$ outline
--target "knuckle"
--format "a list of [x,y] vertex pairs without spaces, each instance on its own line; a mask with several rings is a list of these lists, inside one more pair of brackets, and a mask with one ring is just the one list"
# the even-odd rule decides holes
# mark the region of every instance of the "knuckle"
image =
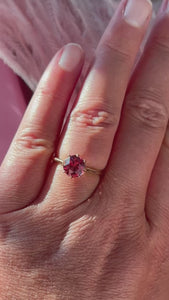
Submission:
[[40,138],[34,133],[30,131],[29,132],[27,128],[26,130],[23,130],[15,140],[15,145],[16,147],[22,149],[20,150],[27,149],[32,150],[47,151],[52,149],[53,147],[53,143],[46,139]]
[[169,16],[167,15],[163,18],[156,24],[153,37],[152,43],[152,47],[157,49],[160,53],[160,54],[165,55],[167,54],[168,57],[169,53],[169,36],[168,32],[169,20]]
[[103,109],[97,108],[96,107],[91,109],[81,110],[79,109],[75,111],[73,111],[70,117],[70,121],[76,124],[81,127],[99,128],[103,128],[116,127],[118,122],[117,115],[114,113]]
[[45,98],[49,99],[53,98],[54,95],[53,94],[52,90],[51,90],[45,85],[40,85],[38,89],[35,94],[37,100],[38,99],[44,98],[47,99]]
[[161,103],[161,96],[160,92],[153,90],[155,89],[151,90],[144,89],[136,92],[138,93],[135,95],[132,93],[128,95],[127,96],[126,107],[126,111],[133,117],[138,121],[140,121],[142,125],[148,128],[154,128],[158,129],[165,128],[167,124],[168,120],[168,113],[167,109],[164,104]]
[[100,53],[107,54],[113,56],[116,62],[116,63],[127,64],[127,65],[131,62],[132,58],[131,59],[131,54],[124,50],[123,51],[121,46],[121,48],[111,44],[111,42],[106,42],[100,47],[99,56],[100,54]]
[[35,93],[36,102],[37,101],[42,101],[43,98],[45,102],[55,101],[57,99],[64,100],[65,94],[64,96],[64,92],[63,90],[59,88],[55,89],[54,90],[50,88],[47,84],[42,84],[44,85],[40,85]]
[[169,57],[169,36],[168,38],[160,36],[161,37],[157,36],[159,37],[155,38],[152,46],[157,50],[160,56],[164,58],[164,56],[167,57]]

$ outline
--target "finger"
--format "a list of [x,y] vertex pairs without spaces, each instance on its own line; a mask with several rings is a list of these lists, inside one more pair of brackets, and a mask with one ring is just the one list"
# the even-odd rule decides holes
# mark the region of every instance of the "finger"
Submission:
[[125,201],[125,205],[132,208],[132,213],[136,216],[144,213],[145,199],[150,178],[162,144],[168,122],[169,104],[168,98],[169,94],[169,41],[169,34],[168,30],[169,24],[169,17],[167,13],[164,17],[160,17],[153,30],[143,56],[132,78],[131,83],[128,89],[119,127],[112,153],[107,173],[104,181],[106,186],[115,184],[115,178],[119,179],[120,185],[126,194]]
[[[118,125],[121,108],[129,78],[143,37],[147,28],[151,13],[151,5],[148,0],[140,1],[138,0],[136,5],[135,1],[129,1],[127,6],[126,1],[121,2],[116,14],[110,22],[96,50],[96,56],[92,67],[88,75],[79,98],[62,135],[57,155],[62,159],[66,158],[70,154],[78,154],[84,159],[86,159],[86,164],[92,168],[97,169],[104,169],[107,163],[111,149],[114,136]],[[96,187],[99,181],[99,176],[86,173],[80,178],[72,180],[62,173],[62,166],[59,165],[55,172],[55,166],[51,174],[55,173],[54,179],[51,187],[49,200],[53,198],[57,191],[59,195],[63,195],[63,201],[68,198],[64,195],[69,194],[69,200],[65,204],[70,206],[72,200],[74,205],[80,203],[85,199],[90,196]],[[138,6],[142,12],[141,16],[137,13]]]
[[[148,188],[146,203],[146,211],[147,217],[151,225],[156,225],[153,227],[158,228],[162,231],[167,234],[166,228],[168,227],[169,217],[169,203],[168,199],[169,191],[169,122],[167,127],[161,148],[154,168],[152,174]],[[162,15],[167,13],[169,19],[169,6],[168,1],[163,1],[163,4],[160,11]],[[166,29],[166,36],[164,46],[165,44],[165,52],[168,53],[169,58],[169,44],[168,40],[169,36],[167,28]],[[166,97],[169,99],[169,92]],[[164,72],[163,76],[166,76]],[[168,85],[168,81],[166,84]]]
[[149,222],[152,226],[159,229],[164,232],[168,235],[168,229],[166,232],[166,228],[168,228],[169,220],[169,128],[168,126],[158,157],[154,168],[152,174],[150,182],[148,188],[146,202],[146,215]]
[[68,44],[56,54],[47,68],[42,77],[35,92],[13,141],[0,170],[0,213],[22,208],[29,204],[39,193],[45,178],[48,165],[52,153],[53,153],[64,117],[67,105],[82,67],[84,59],[84,55],[80,46],[76,44]]

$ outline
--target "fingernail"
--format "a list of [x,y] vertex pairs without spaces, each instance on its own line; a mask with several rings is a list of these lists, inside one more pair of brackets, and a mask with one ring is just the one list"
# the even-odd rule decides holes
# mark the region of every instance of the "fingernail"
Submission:
[[63,69],[67,71],[71,71],[75,69],[81,60],[81,59],[83,55],[83,51],[80,45],[78,44],[72,43],[70,43],[65,46],[62,54],[58,64]]
[[152,7],[152,2],[149,0],[128,0],[124,13],[124,17],[125,21],[135,27],[140,27],[144,25],[151,13]]
[[164,12],[167,11],[169,12],[169,0],[163,0],[159,10],[158,12],[158,16],[159,15]]

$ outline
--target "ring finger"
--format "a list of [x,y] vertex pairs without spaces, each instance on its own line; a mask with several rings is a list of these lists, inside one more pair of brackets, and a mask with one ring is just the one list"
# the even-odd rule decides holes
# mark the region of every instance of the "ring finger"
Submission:
[[[110,154],[115,133],[119,122],[122,105],[127,87],[139,48],[150,20],[152,7],[151,3],[147,0],[126,0],[121,2],[115,15],[109,24],[96,50],[96,56],[90,71],[89,72],[78,100],[72,112],[63,132],[56,155],[62,159],[74,154],[79,154],[81,158],[86,159],[86,164],[93,169],[105,169]],[[82,178],[71,180],[63,173],[62,166],[58,165],[58,168],[54,164],[49,180],[53,180],[48,199],[52,199],[56,192],[63,196],[63,202],[66,198],[66,205],[70,206],[73,198],[73,205],[77,205],[89,197],[96,187],[99,181],[99,176],[87,173]],[[65,196],[69,193],[69,201]],[[74,199],[78,199],[76,203]]]

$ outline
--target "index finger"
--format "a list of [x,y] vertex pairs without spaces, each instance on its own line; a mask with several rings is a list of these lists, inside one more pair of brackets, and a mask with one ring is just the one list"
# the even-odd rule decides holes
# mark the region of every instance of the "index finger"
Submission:
[[59,135],[66,109],[73,90],[81,70],[84,60],[84,54],[82,48],[76,44],[70,43],[61,49],[54,57],[48,66],[43,75],[33,96],[7,154],[0,168],[0,213],[8,212],[25,207],[37,197],[42,187],[46,174],[50,158],[55,149],[56,140]]

